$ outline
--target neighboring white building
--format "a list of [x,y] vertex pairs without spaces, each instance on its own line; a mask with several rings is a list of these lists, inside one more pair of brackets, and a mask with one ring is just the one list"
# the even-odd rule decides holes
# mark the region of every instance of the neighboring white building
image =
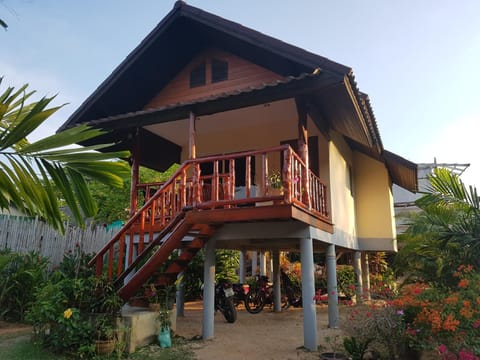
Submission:
[[466,169],[470,166],[470,164],[448,163],[437,163],[436,158],[435,158],[433,163],[419,163],[417,168],[418,184],[418,192],[416,193],[411,192],[394,184],[393,185],[392,189],[394,201],[394,207],[396,222],[397,234],[403,233],[407,227],[406,223],[405,214],[419,211],[419,208],[415,205],[415,201],[420,198],[427,189],[428,185],[428,175],[433,173],[434,168],[444,168],[449,170],[460,177]]

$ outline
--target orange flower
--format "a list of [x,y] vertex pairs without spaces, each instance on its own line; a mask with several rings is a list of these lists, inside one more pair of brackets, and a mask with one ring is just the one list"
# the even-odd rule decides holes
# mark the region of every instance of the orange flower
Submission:
[[443,323],[443,327],[442,325],[443,330],[455,332],[457,328],[460,323],[460,321],[455,319],[453,315],[452,314],[448,314]]
[[469,284],[469,283],[468,279],[461,279],[458,284],[458,287],[461,288],[467,288]]
[[452,294],[446,298],[445,297],[445,301],[444,299],[445,304],[454,304],[458,302],[458,295],[456,294]]
[[459,312],[461,316],[467,319],[469,319],[473,317],[473,310],[471,308],[467,307],[462,307],[464,308],[460,309],[460,312]]

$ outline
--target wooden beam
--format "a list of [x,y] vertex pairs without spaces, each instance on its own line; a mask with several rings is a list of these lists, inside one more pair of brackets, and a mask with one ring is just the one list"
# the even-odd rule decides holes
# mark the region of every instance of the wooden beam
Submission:
[[306,103],[304,99],[297,96],[295,99],[298,116],[298,143],[299,155],[301,159],[305,165],[305,169],[303,169],[302,180],[302,201],[309,209],[311,208],[310,193],[309,169],[310,169],[309,163],[308,148],[308,135],[307,124],[308,116]]
[[137,209],[138,201],[138,197],[137,188],[139,181],[139,164],[140,154],[139,133],[137,128],[133,137],[133,142],[131,150],[131,177],[130,200],[130,210],[129,214],[131,218],[135,213]]
[[190,110],[189,117],[189,131],[188,135],[189,145],[189,159],[195,159],[196,157],[196,145],[195,141],[196,135],[195,114],[191,111]]

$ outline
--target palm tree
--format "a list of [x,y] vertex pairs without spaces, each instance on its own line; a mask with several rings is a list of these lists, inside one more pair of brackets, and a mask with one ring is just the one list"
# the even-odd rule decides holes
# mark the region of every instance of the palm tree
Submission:
[[[64,231],[63,216],[60,207],[61,201],[67,205],[77,223],[84,226],[84,218],[95,215],[97,207],[89,192],[87,184],[88,179],[98,180],[110,186],[122,187],[124,178],[128,175],[128,166],[125,162],[111,161],[111,159],[128,157],[128,152],[106,152],[100,153],[95,151],[113,145],[109,144],[84,147],[73,147],[69,146],[101,135],[105,132],[82,125],[53,135],[32,143],[27,140],[28,136],[62,106],[47,108],[54,97],[44,97],[37,101],[27,102],[35,92],[27,92],[28,84],[15,91],[14,87],[8,87],[0,96],[0,209],[16,208],[27,215],[38,216],[60,231]],[[61,194],[61,199],[57,198],[56,194]]]
[[458,176],[445,169],[437,168],[429,178],[429,186],[425,195],[416,202],[417,206],[422,210],[419,214],[413,216],[408,230],[402,237],[404,245],[399,252],[396,259],[396,268],[409,268],[410,274],[432,283],[440,283],[447,285],[453,281],[452,275],[460,264],[480,265],[480,199],[474,186],[466,187]]

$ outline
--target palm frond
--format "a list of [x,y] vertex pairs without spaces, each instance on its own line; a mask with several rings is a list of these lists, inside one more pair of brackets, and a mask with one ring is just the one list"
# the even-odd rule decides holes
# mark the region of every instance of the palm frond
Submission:
[[[71,146],[104,134],[105,131],[82,125],[47,137],[31,144],[26,140],[28,136],[62,106],[48,108],[54,97],[43,98],[36,102],[25,103],[34,92],[27,92],[27,84],[16,91],[10,86],[0,96],[0,155],[9,161],[0,161],[0,208],[7,208],[13,206],[27,214],[39,216],[56,228],[63,231],[63,222],[57,190],[78,224],[83,225],[85,217],[91,217],[96,213],[97,207],[89,192],[86,179],[90,178],[98,180],[110,186],[121,187],[129,172],[128,163],[110,160],[129,157],[129,152],[112,152],[104,151],[113,144],[96,145],[84,148]],[[103,154],[91,150],[104,150]]]

